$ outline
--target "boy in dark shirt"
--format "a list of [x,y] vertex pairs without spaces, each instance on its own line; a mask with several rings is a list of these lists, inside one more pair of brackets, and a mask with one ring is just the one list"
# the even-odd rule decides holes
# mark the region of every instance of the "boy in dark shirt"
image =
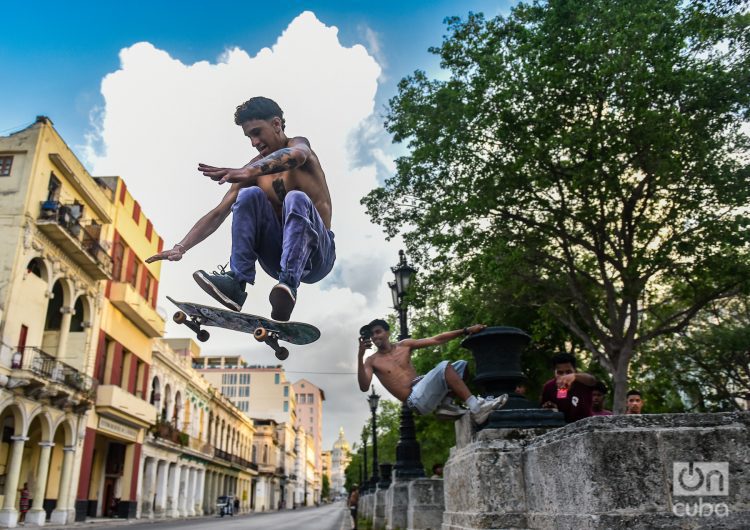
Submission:
[[591,408],[593,416],[607,416],[614,414],[609,410],[604,409],[604,402],[608,389],[606,385],[603,382],[599,381],[594,386],[592,392],[592,404]]
[[589,373],[577,372],[575,359],[571,354],[562,353],[553,357],[552,362],[554,377],[544,385],[541,397],[542,408],[557,410],[563,413],[567,424],[592,415],[591,408],[593,387],[597,383],[597,379]]

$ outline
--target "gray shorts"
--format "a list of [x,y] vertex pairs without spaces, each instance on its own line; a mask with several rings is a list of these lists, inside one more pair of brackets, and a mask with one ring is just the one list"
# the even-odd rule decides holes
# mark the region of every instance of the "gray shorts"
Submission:
[[[445,376],[445,371],[449,363],[449,361],[442,361],[428,373],[416,379],[411,392],[406,401],[407,406],[421,414],[428,414],[435,410],[450,391],[446,383]],[[450,364],[462,378],[468,362],[460,360],[450,363]]]

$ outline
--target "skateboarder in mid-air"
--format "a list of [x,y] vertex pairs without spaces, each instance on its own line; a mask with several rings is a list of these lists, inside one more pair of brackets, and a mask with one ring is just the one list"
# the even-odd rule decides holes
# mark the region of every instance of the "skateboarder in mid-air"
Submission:
[[[420,339],[406,339],[396,343],[391,342],[388,322],[377,318],[360,329],[358,357],[358,383],[362,392],[368,391],[373,374],[377,376],[382,385],[395,397],[420,414],[427,414],[434,412],[439,419],[456,420],[468,411],[453,404],[453,396],[464,402],[473,421],[478,425],[487,421],[491,412],[502,407],[507,400],[507,394],[488,400],[472,395],[465,382],[468,377],[467,362],[462,360],[451,363],[443,361],[425,375],[419,377],[411,361],[412,350],[442,344],[459,337],[473,334],[483,330],[486,326],[479,324],[459,330],[446,332],[430,338]],[[364,352],[374,344],[377,350],[363,362]]]
[[200,270],[193,274],[194,279],[211,296],[230,309],[240,311],[247,296],[245,285],[255,283],[257,261],[269,275],[278,280],[268,296],[272,306],[271,319],[288,321],[297,300],[299,282],[314,283],[324,278],[332,269],[335,259],[334,233],[330,231],[332,211],[331,200],[325,176],[318,159],[306,137],[286,137],[283,112],[276,102],[264,97],[254,97],[237,107],[235,120],[259,154],[243,167],[236,169],[216,167],[200,163],[197,170],[220,184],[231,182],[231,187],[218,206],[199,219],[182,240],[173,247],[148,258],[147,263],[163,259],[178,261],[190,249],[211,235],[232,212],[232,246],[229,271],[222,267],[210,274]]

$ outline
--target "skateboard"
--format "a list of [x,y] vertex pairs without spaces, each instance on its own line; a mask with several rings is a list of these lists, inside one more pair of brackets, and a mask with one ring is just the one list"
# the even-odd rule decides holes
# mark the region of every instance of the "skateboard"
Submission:
[[174,322],[185,325],[196,333],[198,341],[205,342],[210,338],[209,332],[201,326],[214,326],[252,334],[258,342],[263,342],[270,346],[279,360],[285,360],[289,354],[287,347],[279,346],[279,340],[298,345],[305,345],[316,341],[320,336],[320,331],[310,324],[294,322],[279,322],[271,319],[249,314],[187,302],[178,302],[167,295],[167,299],[177,306],[180,310],[174,313],[173,318]]

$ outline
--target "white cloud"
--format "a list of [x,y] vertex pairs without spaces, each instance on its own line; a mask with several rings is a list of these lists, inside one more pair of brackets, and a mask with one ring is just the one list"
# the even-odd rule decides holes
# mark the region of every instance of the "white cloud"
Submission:
[[[145,41],[120,50],[121,68],[103,79],[101,89],[106,105],[94,115],[94,129],[88,138],[87,159],[95,175],[121,175],[168,247],[180,240],[198,218],[218,203],[228,188],[219,186],[196,171],[197,162],[226,166],[240,166],[256,154],[233,120],[235,106],[255,95],[271,97],[284,108],[288,134],[308,136],[326,172],[333,201],[333,221],[338,257],[332,276],[314,286],[302,285],[293,319],[312,323],[322,330],[322,338],[314,345],[290,348],[291,355],[284,365],[291,381],[303,377],[325,389],[327,400],[324,410],[324,444],[329,448],[342,425],[351,441],[369,415],[365,399],[358,389],[355,375],[321,375],[290,372],[354,372],[356,368],[356,338],[359,325],[389,311],[390,296],[387,289],[388,266],[397,262],[397,245],[385,242],[380,228],[371,224],[358,200],[377,184],[377,171],[393,167],[381,145],[367,145],[373,154],[364,162],[353,147],[358,131],[372,127],[375,99],[381,67],[361,44],[348,48],[339,43],[336,28],[326,26],[308,11],[295,18],[274,44],[252,55],[238,48],[227,49],[216,62],[183,63]],[[228,261],[230,252],[230,219],[219,230],[179,262],[163,263],[159,305],[171,314],[174,309],[163,297],[168,294],[177,300],[213,301],[192,282],[191,273],[197,269],[211,269]],[[257,343],[248,335],[211,328],[212,339],[203,345],[204,354],[243,354],[252,363],[273,364],[277,362],[270,349]],[[271,314],[267,296],[273,282],[259,270],[258,280],[250,292],[243,310],[263,315]],[[168,336],[184,336],[190,331],[169,321]]]

